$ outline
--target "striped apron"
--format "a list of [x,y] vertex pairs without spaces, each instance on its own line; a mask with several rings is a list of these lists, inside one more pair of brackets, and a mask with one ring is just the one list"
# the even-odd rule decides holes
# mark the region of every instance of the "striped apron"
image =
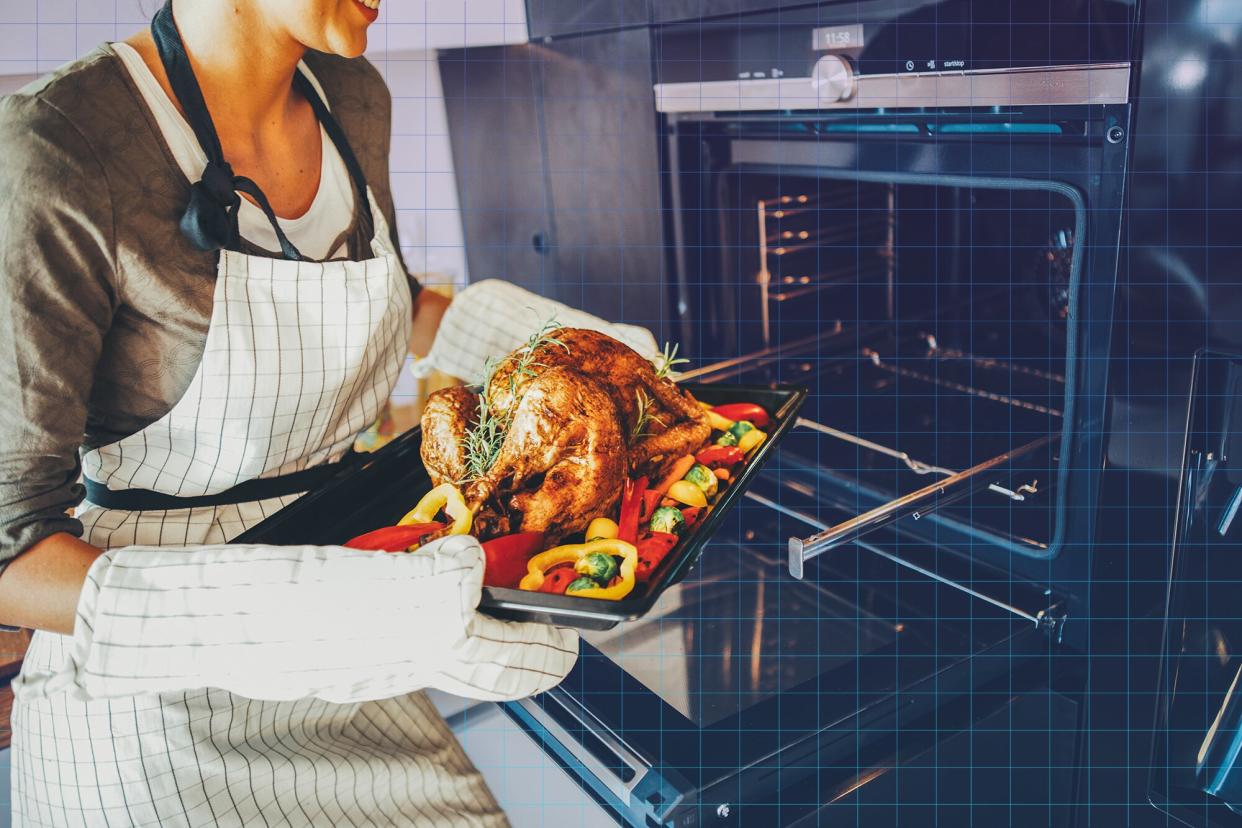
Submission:
[[[12,786],[16,826],[235,826],[505,825],[498,805],[439,714],[421,692],[375,701],[335,703],[316,698],[261,702],[214,688],[105,698],[83,698],[55,683],[71,655],[75,638],[37,631],[14,689]],[[141,490],[161,498],[205,498],[257,479],[283,478],[339,460],[377,415],[391,392],[407,351],[412,317],[411,292],[383,215],[368,190],[373,226],[372,259],[321,263],[274,259],[221,250],[211,319],[201,363],[185,394],[169,413],[138,433],[84,455],[83,467],[99,498],[121,490]],[[107,508],[88,498],[79,511],[87,542],[104,549],[132,546],[175,547],[224,543],[301,496],[294,492],[247,502],[160,509]]]

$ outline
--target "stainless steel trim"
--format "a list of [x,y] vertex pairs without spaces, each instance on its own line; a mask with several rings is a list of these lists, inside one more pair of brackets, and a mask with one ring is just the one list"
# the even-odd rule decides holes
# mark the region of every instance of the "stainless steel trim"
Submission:
[[753,79],[655,84],[656,110],[666,113],[734,111],[869,109],[881,108],[1011,106],[1127,103],[1130,83],[1129,62],[1099,64],[856,76],[853,93],[843,101],[833,89],[817,87],[812,78]]
[[572,754],[583,766],[627,806],[631,804],[631,797],[635,788],[650,770],[650,766],[623,745],[602,723],[586,710],[581,711],[590,722],[558,697],[557,691],[549,691],[544,697],[553,701],[572,717],[612,752],[618,760],[635,773],[628,783],[620,778],[591,752],[571,733],[530,698],[521,699],[514,702],[545,729],[551,737]]
[[789,540],[789,570],[792,576],[799,579],[803,577],[805,562],[833,548],[857,540],[868,533],[907,516],[917,519],[961,499],[979,489],[989,487],[995,480],[985,479],[985,473],[1037,450],[1059,439],[1061,434],[1050,434],[976,465],[966,470],[934,482],[922,488],[901,496],[805,539],[794,537]]

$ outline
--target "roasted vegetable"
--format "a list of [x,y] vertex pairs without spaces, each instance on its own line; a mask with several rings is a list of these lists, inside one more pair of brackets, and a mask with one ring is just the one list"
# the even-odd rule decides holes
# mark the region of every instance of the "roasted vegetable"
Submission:
[[685,521],[683,516],[677,508],[669,506],[661,506],[653,513],[650,526],[652,532],[665,533],[680,535],[684,528]]
[[729,447],[738,445],[738,439],[731,431],[725,431],[715,440],[715,445]]
[[733,421],[728,418],[721,415],[714,410],[708,409],[707,414],[711,428],[718,431],[727,431],[733,425]]
[[591,579],[601,586],[605,586],[618,574],[619,568],[617,560],[610,554],[596,552],[589,554],[578,560],[575,566],[576,572]]
[[432,522],[442,509],[453,521],[447,534],[453,535],[466,534],[470,530],[473,516],[466,504],[460,491],[450,483],[444,483],[429,491],[408,514],[399,521],[398,525],[406,525]]
[[745,461],[745,452],[734,446],[711,446],[698,452],[695,458],[699,463],[713,469],[726,468]]
[[577,578],[568,584],[564,594],[571,594],[581,592],[587,590],[598,589],[600,585],[587,576],[577,577]]
[[679,537],[675,534],[658,532],[653,532],[645,535],[638,543],[638,561],[636,569],[636,577],[639,582],[645,582],[652,572],[667,555],[677,542]]
[[546,572],[546,577],[537,591],[554,594],[564,594],[569,584],[578,579],[578,575],[570,564],[563,564],[552,568]]
[[485,559],[484,583],[491,587],[516,588],[526,572],[526,565],[530,557],[542,549],[545,540],[543,532],[520,532],[495,538],[482,543]]
[[732,403],[713,407],[712,411],[719,416],[732,421],[749,421],[759,428],[764,427],[771,421],[767,411],[760,406],[752,403]]
[[744,452],[748,452],[759,445],[766,440],[766,434],[762,431],[758,429],[752,429],[741,436],[738,442],[738,448]]
[[586,540],[605,539],[617,538],[619,535],[619,527],[617,523],[607,518],[595,518],[588,526],[585,535]]
[[730,427],[729,432],[731,434],[740,441],[743,436],[756,428],[754,424],[744,420],[736,422]]
[[671,487],[678,481],[682,479],[695,463],[694,457],[690,455],[679,458],[672,465],[668,473],[653,489],[657,493],[662,496],[668,493]]
[[622,557],[616,581],[608,586],[575,590],[575,596],[614,600],[623,598],[632,591],[635,581],[634,571],[638,561],[636,547],[619,539],[603,539],[585,543],[560,546],[534,556],[527,564],[527,573],[519,585],[522,590],[542,591],[549,572],[556,566],[569,563],[576,565],[586,557],[595,553]]
[[617,538],[632,545],[637,539],[640,514],[643,510],[644,498],[647,491],[648,483],[648,478],[644,476],[634,480],[626,479],[623,494],[619,517]]
[[715,497],[718,489],[719,480],[708,467],[697,462],[687,473],[684,480],[691,483],[699,488],[707,498]]
[[444,529],[444,523],[430,522],[409,525],[384,527],[364,534],[347,541],[344,545],[350,548],[362,550],[397,552],[410,551],[420,545],[424,537]]
[[679,510],[682,513],[685,524],[687,530],[692,528],[697,525],[703,514],[704,509],[699,507],[686,507]]
[[686,480],[679,480],[673,484],[669,491],[668,496],[679,503],[689,506],[702,507],[707,505],[707,500],[703,490],[693,483]]

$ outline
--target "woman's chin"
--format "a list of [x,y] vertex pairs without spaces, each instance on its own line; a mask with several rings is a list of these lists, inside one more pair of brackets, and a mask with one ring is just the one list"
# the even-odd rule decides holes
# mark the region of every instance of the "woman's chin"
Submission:
[[345,58],[355,58],[362,55],[366,50],[368,43],[367,32],[365,28],[359,29],[352,29],[333,33],[327,39],[326,47],[311,47]]

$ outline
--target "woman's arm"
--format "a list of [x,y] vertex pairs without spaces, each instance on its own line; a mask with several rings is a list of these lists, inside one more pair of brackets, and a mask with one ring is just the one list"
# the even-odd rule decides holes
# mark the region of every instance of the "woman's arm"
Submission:
[[66,533],[57,533],[42,540],[12,561],[0,577],[0,624],[44,630],[64,634],[73,634],[76,610],[87,572],[102,551]]
[[86,571],[100,552],[75,538],[83,528],[69,513],[80,501],[78,450],[83,438],[98,360],[118,302],[113,214],[108,180],[90,144],[69,117],[39,96],[17,94],[0,100],[0,192],[5,193],[5,220],[0,223],[0,360],[0,562],[7,564],[0,576],[0,622],[62,632],[73,631],[74,611]]

